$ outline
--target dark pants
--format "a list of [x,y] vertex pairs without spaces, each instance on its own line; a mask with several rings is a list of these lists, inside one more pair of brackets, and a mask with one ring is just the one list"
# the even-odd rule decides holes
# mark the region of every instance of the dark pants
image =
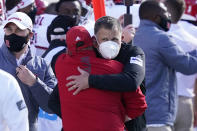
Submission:
[[147,130],[146,127],[146,121],[144,113],[143,115],[129,121],[125,123],[125,125],[127,129],[127,131],[146,131]]
[[29,131],[38,131],[38,127],[37,123],[30,123],[29,126]]

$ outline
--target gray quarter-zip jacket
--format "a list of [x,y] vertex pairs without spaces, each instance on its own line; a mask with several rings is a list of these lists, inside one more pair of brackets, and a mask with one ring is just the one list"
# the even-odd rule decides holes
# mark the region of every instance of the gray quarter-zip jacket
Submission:
[[26,66],[32,73],[36,75],[38,79],[34,85],[30,87],[28,85],[24,84],[20,81],[16,75],[16,69],[17,65],[16,58],[8,49],[4,43],[0,48],[0,69],[4,70],[13,75],[17,80],[19,84],[27,106],[28,108],[29,116],[28,114],[29,120],[30,131],[37,131],[37,120],[38,116],[39,108],[40,107],[47,112],[52,113],[50,109],[48,107],[48,102],[49,96],[57,82],[54,74],[51,67],[47,65],[47,64],[44,59],[38,56],[34,56],[31,52],[31,50],[29,50],[27,54],[22,60],[22,65],[26,65]]
[[197,72],[197,51],[195,50],[186,53],[178,47],[173,39],[173,37],[168,35],[168,33],[163,31],[160,26],[153,22],[148,20],[141,20],[140,25],[134,37],[133,44],[142,48],[145,53],[146,58],[145,65],[146,70],[145,75],[146,99],[148,107],[145,113],[147,121],[147,124],[158,124],[173,125],[175,119],[177,107],[177,93],[176,78],[175,71],[180,72],[187,75],[193,74]]

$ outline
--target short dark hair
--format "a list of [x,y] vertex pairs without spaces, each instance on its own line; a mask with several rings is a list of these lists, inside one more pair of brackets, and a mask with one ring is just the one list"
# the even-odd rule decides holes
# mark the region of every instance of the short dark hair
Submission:
[[100,18],[96,21],[94,28],[94,34],[96,34],[99,30],[99,29],[103,28],[111,30],[117,28],[119,32],[120,30],[122,33],[122,28],[120,23],[116,18],[109,16],[104,16]]
[[140,6],[139,11],[139,15],[140,19],[150,19],[150,17],[154,17],[156,14],[160,14],[162,10],[163,9],[159,6],[159,2],[154,0],[147,0],[149,1],[144,1]]
[[18,6],[16,5],[22,1],[20,0],[6,0],[5,2],[6,10],[8,10],[8,11],[12,9],[16,6]]
[[163,3],[167,6],[169,12],[171,13],[172,21],[173,23],[177,23],[180,19],[185,10],[186,7],[185,2],[184,0],[167,0]]
[[78,0],[59,0],[56,4],[55,11],[58,12],[59,8],[60,7],[62,3],[67,2],[72,2],[76,1],[79,2],[81,8],[82,10],[82,3]]

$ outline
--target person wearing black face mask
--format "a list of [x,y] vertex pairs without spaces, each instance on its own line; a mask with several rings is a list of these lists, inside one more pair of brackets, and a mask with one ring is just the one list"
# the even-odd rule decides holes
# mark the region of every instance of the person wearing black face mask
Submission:
[[[66,52],[67,45],[66,44],[66,34],[68,30],[72,27],[76,25],[76,20],[68,16],[62,15],[58,15],[51,23],[48,27],[46,37],[47,35],[47,41],[48,41],[50,45],[48,49],[46,50],[42,56],[52,68],[54,73],[55,73],[55,64],[57,59],[61,54]],[[44,129],[48,131],[58,131],[62,128],[61,120],[58,116],[56,120],[40,119],[39,120],[39,125],[47,125],[39,128]],[[45,114],[47,113],[45,112],[44,112]],[[51,113],[50,115],[52,115]]]
[[[140,23],[139,27],[134,37],[133,44],[142,48],[145,53],[146,58],[145,65],[146,72],[145,75],[146,99],[148,107],[145,113],[147,123],[148,131],[172,131],[173,126],[175,121],[177,108],[177,91],[175,70],[184,74],[193,74],[197,72],[197,50],[192,50],[189,52],[183,52],[176,44],[173,37],[169,35],[167,31],[169,30],[168,25],[169,13],[166,6],[162,3],[157,0],[149,0],[144,2],[140,6],[139,11]],[[175,18],[173,14],[172,16],[172,20]]]
[[66,51],[66,41],[65,43],[66,38],[66,34],[68,30],[72,27],[76,25],[76,20],[68,16],[60,15],[58,15],[52,22],[48,27],[47,30],[47,39],[50,44],[49,48],[48,48],[42,56],[51,66],[54,72],[55,68],[55,64],[56,60],[60,54],[65,53]]
[[75,19],[76,23],[74,24],[78,25],[80,22],[80,18],[82,14],[82,5],[80,1],[76,0],[60,0],[56,5],[56,9],[55,9],[58,15],[64,15],[69,16]]
[[161,18],[159,25],[164,31],[169,31],[171,24],[171,20],[169,16],[168,17],[160,16],[160,20]]
[[[181,73],[177,72],[176,74],[177,78],[177,82],[178,102],[178,108],[176,117],[175,122],[173,127],[174,131],[191,131],[195,130],[193,128],[197,126],[197,106],[196,108],[197,102],[196,97],[197,95],[195,83],[196,81],[196,75],[185,75]],[[192,24],[187,21],[182,21],[182,19],[185,19],[187,15],[185,14],[188,10],[187,6],[192,7],[193,6],[189,5],[193,3],[189,0],[190,1],[180,0],[166,0],[164,3],[171,14],[172,22],[170,30],[168,32],[174,39],[175,43],[179,46],[185,51],[189,51],[194,49],[197,48],[196,42],[197,40],[195,34],[194,37],[192,31],[193,29],[197,31],[195,25]],[[188,5],[187,1],[191,3]],[[187,81],[187,84],[184,82]],[[193,9],[195,8],[190,8]]]
[[4,38],[4,42],[0,49],[0,69],[4,70],[14,76],[18,82],[21,88],[29,113],[28,117],[29,121],[29,131],[37,131],[37,123],[39,107],[40,107],[47,112],[52,113],[52,112],[47,106],[49,95],[52,91],[52,89],[57,83],[53,72],[50,66],[48,66],[45,60],[40,57],[35,56],[31,51],[29,47],[31,38],[33,34],[32,30],[33,26],[32,22],[29,16],[24,13],[20,12],[16,12],[9,16],[7,20],[3,26],[5,34]]
[[[47,36],[42,34],[46,34],[47,29],[48,27],[51,23],[54,18],[55,20],[56,15],[48,14],[42,14],[44,15],[37,16],[35,21],[34,28],[35,26],[34,31],[36,35],[32,41],[31,40],[32,45],[35,45],[36,53],[36,55],[41,56],[43,55],[45,51],[49,48],[50,44],[47,39],[46,37]],[[81,19],[82,9],[82,5],[80,1],[76,0],[61,0],[57,2],[55,9],[57,15],[62,15],[71,17],[75,23],[73,24],[77,25],[81,22],[80,17]]]
[[20,52],[26,45],[28,41],[28,35],[26,36],[21,36],[17,35],[14,33],[13,33],[9,35],[5,35],[4,38],[4,42],[5,42],[7,46],[9,51],[14,52]]
[[37,12],[37,8],[35,7],[34,6],[33,10],[32,10],[26,14],[31,18],[31,19],[33,23],[35,23],[35,19]]
[[35,21],[36,13],[37,13],[37,9],[34,4],[35,3],[31,3],[31,4],[23,8],[18,9],[18,11],[26,13],[31,19],[34,25]]

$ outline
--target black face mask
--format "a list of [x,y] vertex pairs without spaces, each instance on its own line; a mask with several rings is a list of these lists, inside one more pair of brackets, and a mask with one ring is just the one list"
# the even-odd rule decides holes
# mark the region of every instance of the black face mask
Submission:
[[171,24],[171,20],[169,18],[165,18],[160,16],[161,20],[161,23],[160,21],[159,25],[163,30],[167,32],[168,31],[169,31]]
[[[17,34],[12,34],[10,35],[6,35],[4,36],[4,40],[6,44],[9,51],[10,50],[12,52],[18,52],[22,50],[28,42],[28,35],[24,37],[16,35]],[[9,42],[6,43],[7,40]]]
[[27,14],[31,19],[34,25],[35,22],[35,19],[37,11],[37,9],[35,8],[28,13]]
[[71,18],[69,19],[73,19],[72,20],[75,25],[78,25],[80,21],[79,17],[76,15],[71,15],[73,16],[64,15]]

